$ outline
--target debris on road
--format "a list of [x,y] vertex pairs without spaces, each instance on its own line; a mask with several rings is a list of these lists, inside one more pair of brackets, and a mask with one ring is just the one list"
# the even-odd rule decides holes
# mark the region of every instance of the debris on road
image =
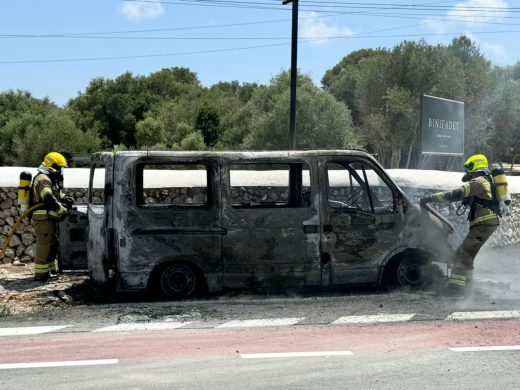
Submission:
[[65,273],[61,274],[56,278],[45,283],[39,282],[34,280],[34,271],[31,266],[0,265],[0,317],[10,315],[51,309],[81,303],[86,300],[88,275],[85,273]]

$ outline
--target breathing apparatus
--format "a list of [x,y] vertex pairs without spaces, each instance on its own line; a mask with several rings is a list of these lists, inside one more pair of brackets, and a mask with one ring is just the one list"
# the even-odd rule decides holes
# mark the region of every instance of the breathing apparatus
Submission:
[[27,211],[30,205],[31,185],[32,180],[32,176],[30,172],[24,171],[21,172],[19,177],[18,194],[18,205],[22,214]]
[[507,216],[511,202],[511,197],[503,167],[501,164],[494,164],[491,169],[491,173],[496,191],[496,195],[501,209]]
[[[509,214],[509,207],[511,203],[511,198],[504,170],[501,164],[493,164],[490,169],[486,156],[480,154],[472,156],[465,162],[464,167],[466,172],[462,179],[463,182],[467,182],[473,178],[480,176],[484,176],[489,181],[491,186],[492,200],[480,200],[477,202],[484,206],[492,209],[500,217]],[[465,198],[457,210],[457,215],[462,216],[468,207],[472,207],[476,200],[473,196],[472,198]]]

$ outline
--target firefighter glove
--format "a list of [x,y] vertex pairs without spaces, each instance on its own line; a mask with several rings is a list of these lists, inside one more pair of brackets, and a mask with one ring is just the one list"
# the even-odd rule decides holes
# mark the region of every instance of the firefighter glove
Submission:
[[72,207],[74,203],[74,199],[70,196],[64,196],[61,200],[61,202],[66,209],[70,210]]

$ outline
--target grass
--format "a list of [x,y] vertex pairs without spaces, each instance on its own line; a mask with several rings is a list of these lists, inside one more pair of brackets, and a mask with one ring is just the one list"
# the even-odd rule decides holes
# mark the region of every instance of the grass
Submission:
[[0,305],[0,318],[2,317],[6,317],[12,315],[13,313],[9,306],[7,305]]

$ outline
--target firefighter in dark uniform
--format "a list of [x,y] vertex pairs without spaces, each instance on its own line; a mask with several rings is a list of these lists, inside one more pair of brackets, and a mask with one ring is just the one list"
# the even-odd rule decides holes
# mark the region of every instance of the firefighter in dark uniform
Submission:
[[474,155],[468,159],[464,165],[466,173],[462,179],[465,183],[459,188],[451,191],[436,193],[421,199],[421,205],[429,202],[456,201],[461,201],[470,208],[469,217],[469,232],[456,252],[453,267],[449,279],[448,292],[459,292],[464,291],[466,286],[472,281],[475,257],[481,248],[500,225],[497,207],[498,203],[494,197],[487,159],[484,155]]
[[44,281],[48,280],[50,275],[58,272],[56,259],[57,253],[57,222],[64,220],[68,214],[68,210],[72,207],[73,201],[72,197],[64,196],[61,191],[63,187],[63,169],[68,166],[65,157],[59,153],[55,152],[51,152],[45,156],[44,160],[38,169],[38,173],[33,180],[31,188],[31,202],[33,205],[38,204],[44,204],[40,207],[33,211],[31,223],[34,228],[36,236],[35,279],[39,281]]

